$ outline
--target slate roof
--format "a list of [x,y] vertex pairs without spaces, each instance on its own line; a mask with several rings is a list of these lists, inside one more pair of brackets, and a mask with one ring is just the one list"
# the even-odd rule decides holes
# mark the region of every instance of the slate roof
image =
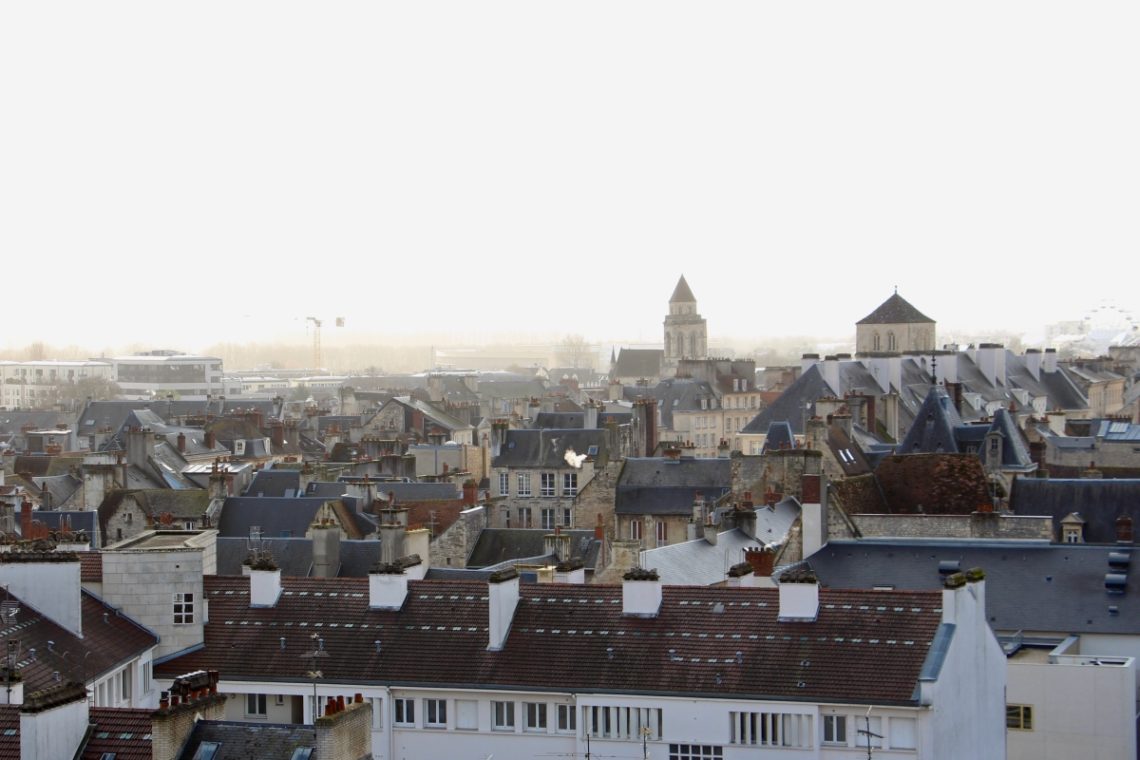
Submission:
[[33,477],[32,482],[40,493],[41,499],[45,486],[51,497],[51,505],[54,507],[62,505],[82,486],[82,481],[68,474],[54,476],[42,477]]
[[218,669],[230,680],[305,682],[309,663],[300,655],[312,647],[310,633],[319,631],[329,657],[321,663],[326,683],[370,683],[488,689],[535,689],[582,693],[620,689],[633,693],[730,698],[913,704],[917,682],[940,623],[942,593],[821,590],[818,620],[811,622],[778,622],[778,590],[665,586],[657,618],[625,617],[622,613],[622,590],[620,586],[524,584],[503,651],[487,651],[487,584],[467,581],[410,581],[408,596],[400,611],[369,610],[367,579],[283,579],[283,593],[274,608],[250,608],[248,578],[212,576],[204,579],[210,614],[203,648],[155,666],[160,679],[201,668]]
[[731,489],[731,460],[724,458],[699,459],[683,457],[674,462],[662,457],[627,459],[618,478],[615,496],[615,511],[619,514],[662,514],[691,515],[695,497],[698,491],[709,504]]
[[[980,566],[986,573],[986,607],[990,625],[995,631],[1032,631],[1065,634],[1140,634],[1140,593],[1130,586],[1124,595],[1108,595],[1105,590],[1105,575],[1110,571],[1108,557],[1117,547],[990,540],[983,541],[861,540],[832,541],[807,561],[825,586],[836,588],[862,588],[889,584],[902,591],[939,588],[942,580],[938,567],[941,561],[957,561],[962,570]],[[1117,606],[1118,614],[1109,612],[1109,605]]]
[[[230,721],[207,721],[201,720],[196,722],[181,752],[176,756],[176,760],[193,760],[202,742],[215,742],[220,745],[215,753],[210,756],[212,760],[246,760],[251,757],[260,760],[293,760],[297,748],[316,748],[316,738],[313,726],[301,724],[276,724]],[[314,751],[313,760],[320,760]]]
[[[303,497],[298,498],[246,497],[230,497],[225,500],[218,525],[219,535],[242,538],[248,537],[251,527],[260,526],[265,537],[304,537],[309,527],[313,523],[318,511],[330,499]],[[353,512],[346,515],[349,524],[345,526],[350,538],[360,538],[375,531],[375,527],[363,516]]]
[[625,377],[653,379],[660,377],[664,358],[664,351],[660,349],[637,349],[621,348],[614,366],[610,373],[610,377],[614,378]]
[[1056,535],[1061,536],[1061,519],[1075,511],[1085,520],[1084,535],[1085,541],[1091,543],[1112,543],[1116,541],[1116,518],[1131,517],[1134,526],[1140,527],[1140,479],[1092,479],[1018,478],[1014,481],[1010,497],[1010,510],[1016,515],[1047,515],[1052,517]]
[[717,394],[708,382],[684,378],[671,378],[660,382],[646,393],[644,389],[638,388],[639,395],[648,395],[656,399],[661,423],[662,430],[672,430],[675,426],[673,415],[678,412],[701,411],[701,399],[716,399]]
[[726,569],[745,560],[744,549],[782,541],[799,513],[799,504],[786,498],[773,509],[766,507],[757,508],[758,533],[764,540],[752,538],[739,529],[718,532],[717,543],[712,545],[702,538],[647,550],[641,552],[641,566],[656,570],[662,582],[668,585],[685,585],[708,586],[723,583],[726,579]]
[[532,429],[583,429],[585,425],[585,412],[540,412],[535,417],[531,425]]
[[683,275],[682,275],[679,280],[671,297],[669,303],[676,303],[695,302],[696,299]]
[[796,448],[796,442],[789,423],[785,421],[773,421],[769,426],[764,445],[764,451]]
[[924,315],[908,302],[895,292],[885,301],[871,313],[856,323],[859,324],[898,324],[935,323],[932,319]]
[[298,495],[300,490],[300,471],[295,469],[281,469],[267,468],[257,472],[247,488],[244,495],[249,496],[286,497],[294,497]]
[[[284,576],[295,577],[308,577],[312,574],[313,552],[311,539],[302,537],[286,538],[267,536],[261,540],[261,547],[270,552]],[[339,549],[340,567],[338,577],[365,577],[380,557],[380,542],[376,539],[350,540],[342,537]],[[243,564],[249,554],[249,538],[219,536],[216,540],[217,564],[217,575],[241,575]]]
[[544,396],[548,386],[541,380],[536,378],[528,379],[508,379],[490,380],[481,375],[478,387],[479,396],[485,399],[523,399]]
[[763,410],[744,427],[741,432],[751,434],[766,434],[773,422],[787,422],[796,436],[804,433],[805,406],[808,406],[806,413],[809,418],[814,415],[815,401],[822,397],[833,395],[819,370],[818,365],[813,365],[796,379],[773,403]]
[[577,455],[588,454],[591,446],[597,447],[594,458],[604,460],[607,455],[607,431],[600,429],[517,429],[507,430],[499,455],[492,460],[492,467],[542,468],[557,469],[569,468],[564,456],[571,448]]
[[[467,560],[468,567],[475,569],[513,563],[517,561],[547,559],[551,556],[546,552],[545,539],[553,531],[542,529],[503,529],[487,528],[482,530]],[[598,542],[594,539],[594,530],[563,530],[563,534],[571,537],[571,555],[582,559],[587,568],[592,569],[597,563]]]
[[917,417],[897,450],[900,454],[923,453],[957,453],[973,449],[981,459],[985,457],[984,441],[989,432],[997,432],[1003,439],[1001,465],[1003,469],[1030,471],[1037,468],[1030,456],[1024,437],[1013,419],[1004,408],[997,408],[989,424],[982,423],[964,424],[945,388],[934,386],[930,390]]
[[[84,590],[80,598],[83,637],[76,636],[26,604],[21,604],[15,619],[9,623],[0,623],[0,639],[6,640],[16,638],[21,641],[21,658],[18,662],[18,668],[25,685],[25,694],[57,684],[53,674],[60,672],[63,681],[91,682],[158,644],[156,636]],[[18,600],[13,594],[10,599]]]

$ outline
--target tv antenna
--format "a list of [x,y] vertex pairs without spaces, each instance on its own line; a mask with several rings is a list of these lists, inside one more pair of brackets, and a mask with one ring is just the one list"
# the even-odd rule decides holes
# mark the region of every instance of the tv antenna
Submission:
[[872,738],[883,739],[883,735],[870,731],[870,716],[872,708],[869,706],[864,718],[865,722],[865,728],[857,731],[859,735],[866,737],[866,742],[867,756],[868,760],[872,760]]

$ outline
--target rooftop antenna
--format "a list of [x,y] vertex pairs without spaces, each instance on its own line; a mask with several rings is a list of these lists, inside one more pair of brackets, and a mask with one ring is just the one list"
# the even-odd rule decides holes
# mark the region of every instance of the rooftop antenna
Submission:
[[306,675],[312,680],[313,689],[312,718],[315,730],[320,705],[317,696],[317,684],[319,679],[323,678],[323,673],[318,667],[318,661],[323,658],[328,658],[330,654],[323,648],[323,640],[315,631],[310,637],[313,643],[313,650],[302,654],[300,658],[309,660],[310,668]]
[[882,739],[883,735],[870,731],[870,716],[872,708],[868,706],[865,716],[865,728],[857,731],[858,734],[866,737],[866,742],[867,756],[868,760],[872,760],[872,738],[877,738]]

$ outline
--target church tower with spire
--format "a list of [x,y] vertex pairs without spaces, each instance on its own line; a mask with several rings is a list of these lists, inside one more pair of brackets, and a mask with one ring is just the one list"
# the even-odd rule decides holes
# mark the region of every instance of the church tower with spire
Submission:
[[680,359],[707,359],[707,322],[697,311],[697,301],[685,279],[682,274],[669,301],[669,312],[664,321],[664,364],[666,369],[674,369]]

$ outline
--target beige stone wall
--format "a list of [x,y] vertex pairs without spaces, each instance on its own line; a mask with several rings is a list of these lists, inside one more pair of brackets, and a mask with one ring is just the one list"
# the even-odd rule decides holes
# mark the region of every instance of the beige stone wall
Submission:
[[486,507],[480,506],[462,512],[457,520],[445,531],[435,538],[430,547],[429,554],[431,567],[447,567],[464,568],[468,558],[482,530],[488,526],[488,513]]
[[372,757],[371,744],[372,707],[369,701],[349,704],[344,711],[330,716],[324,716],[316,720],[316,740],[315,756],[323,760],[368,760]]
[[968,515],[935,515],[897,514],[853,515],[852,519],[864,537],[937,538],[993,538],[1054,540],[1052,522],[1049,516],[1014,516],[993,512]]

